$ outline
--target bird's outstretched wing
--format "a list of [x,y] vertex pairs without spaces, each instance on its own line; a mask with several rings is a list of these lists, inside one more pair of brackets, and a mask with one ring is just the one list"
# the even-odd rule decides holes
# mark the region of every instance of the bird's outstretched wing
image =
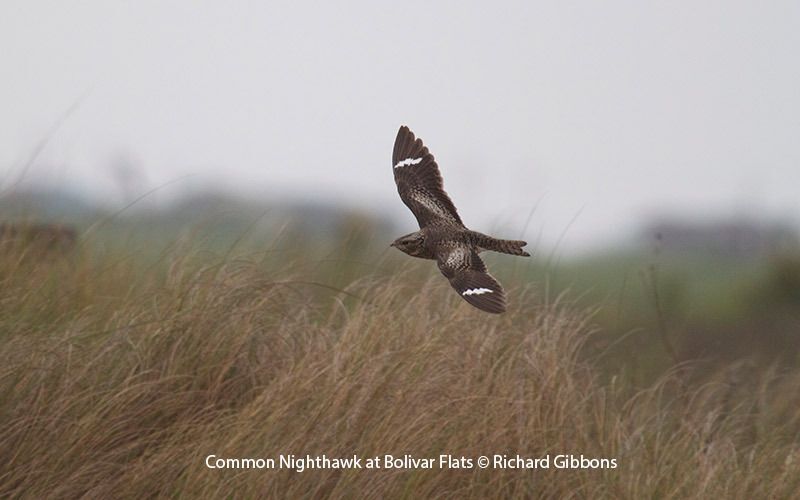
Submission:
[[442,249],[437,255],[438,266],[443,275],[448,278],[452,287],[458,292],[460,296],[472,305],[484,311],[492,313],[503,313],[506,309],[506,301],[503,288],[487,271],[485,266],[476,251],[465,245],[459,245]]
[[443,188],[443,183],[441,175],[433,156],[424,145],[421,139],[416,138],[407,126],[401,126],[396,137],[392,157],[394,176],[401,199],[409,207],[419,223],[420,228],[430,225],[442,224],[463,225],[455,207]]

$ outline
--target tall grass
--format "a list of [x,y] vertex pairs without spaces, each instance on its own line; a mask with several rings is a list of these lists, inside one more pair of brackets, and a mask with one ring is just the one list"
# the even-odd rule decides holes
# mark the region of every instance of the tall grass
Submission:
[[[614,376],[606,383],[580,349],[592,331],[591,316],[536,288],[511,291],[512,307],[504,316],[486,315],[465,305],[433,269],[411,263],[337,284],[335,264],[326,269],[285,253],[220,258],[196,253],[189,244],[177,244],[154,261],[142,263],[128,253],[93,253],[86,243],[76,255],[24,258],[12,251],[0,257],[0,496],[36,498],[115,497],[368,497],[789,498],[800,489],[800,398],[778,399],[800,378],[778,373],[750,373],[747,366],[735,367],[699,382],[688,375],[690,368],[677,369],[646,390],[633,389]],[[541,469],[323,470],[209,469],[204,462],[212,454],[222,458],[275,457],[280,454],[372,457],[386,455],[424,457],[514,454],[535,458],[560,454],[617,459],[614,469]]]

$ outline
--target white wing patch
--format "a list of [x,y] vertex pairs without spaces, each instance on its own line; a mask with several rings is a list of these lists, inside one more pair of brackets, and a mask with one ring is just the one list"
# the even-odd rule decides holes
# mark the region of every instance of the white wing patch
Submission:
[[398,162],[394,167],[395,169],[397,168],[414,165],[421,163],[423,159],[422,157],[418,158],[408,158]]
[[493,290],[486,288],[480,287],[482,288],[478,288],[468,289],[461,294],[465,296],[470,295],[481,295],[487,293],[493,293]]

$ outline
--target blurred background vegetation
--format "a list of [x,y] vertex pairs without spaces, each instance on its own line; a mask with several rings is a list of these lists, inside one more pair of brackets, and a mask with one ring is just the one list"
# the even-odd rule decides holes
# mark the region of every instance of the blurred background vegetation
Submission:
[[[18,192],[5,195],[0,204],[0,358],[0,400],[0,496],[64,497],[128,495],[134,497],[380,497],[568,498],[587,492],[607,498],[788,498],[798,487],[798,338],[800,271],[795,235],[781,226],[738,220],[702,225],[656,221],[625,247],[569,259],[533,246],[531,260],[487,254],[487,263],[509,291],[509,312],[496,317],[473,309],[455,295],[432,262],[410,258],[388,247],[394,236],[412,229],[378,216],[321,204],[265,204],[217,193],[201,193],[158,207],[135,203],[115,211],[49,193]],[[566,452],[619,459],[618,469],[554,471],[483,470],[389,471],[220,471],[203,467],[204,456],[268,456],[280,453],[372,456],[383,453],[425,456],[503,453],[533,456]]]
[[[616,247],[565,258],[557,250],[546,251],[531,241],[533,259],[514,259],[488,254],[491,269],[510,289],[532,284],[541,296],[553,297],[563,295],[578,308],[593,311],[592,320],[597,331],[583,349],[609,375],[624,376],[637,386],[645,386],[677,364],[691,362],[709,373],[742,361],[755,369],[796,368],[800,362],[800,241],[790,225],[738,216],[703,222],[677,218],[659,218],[642,227],[636,236]],[[401,272],[414,273],[408,278],[422,280],[439,272],[429,263],[417,262],[408,267],[407,257],[391,250],[387,245],[395,237],[414,228],[411,217],[403,227],[390,217],[349,210],[338,205],[308,202],[263,202],[225,193],[208,191],[179,197],[172,203],[155,207],[134,198],[130,206],[115,212],[95,206],[81,197],[45,192],[11,192],[0,198],[1,219],[10,224],[55,223],[76,229],[82,249],[96,256],[122,255],[147,270],[183,241],[209,256],[251,255],[267,266],[295,266],[328,288],[343,288],[357,279]]]

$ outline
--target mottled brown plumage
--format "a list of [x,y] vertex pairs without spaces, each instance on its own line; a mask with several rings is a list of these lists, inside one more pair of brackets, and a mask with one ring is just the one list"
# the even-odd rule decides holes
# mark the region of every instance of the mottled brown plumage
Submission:
[[395,179],[400,196],[419,222],[420,230],[401,237],[391,245],[414,257],[436,260],[440,270],[460,296],[476,308],[492,313],[500,313],[506,310],[506,300],[503,288],[488,272],[478,253],[487,250],[523,256],[530,256],[522,249],[527,243],[523,241],[497,239],[469,229],[464,226],[452,201],[444,190],[441,174],[433,156],[424,145],[405,125],[399,129],[395,142],[392,161]]

